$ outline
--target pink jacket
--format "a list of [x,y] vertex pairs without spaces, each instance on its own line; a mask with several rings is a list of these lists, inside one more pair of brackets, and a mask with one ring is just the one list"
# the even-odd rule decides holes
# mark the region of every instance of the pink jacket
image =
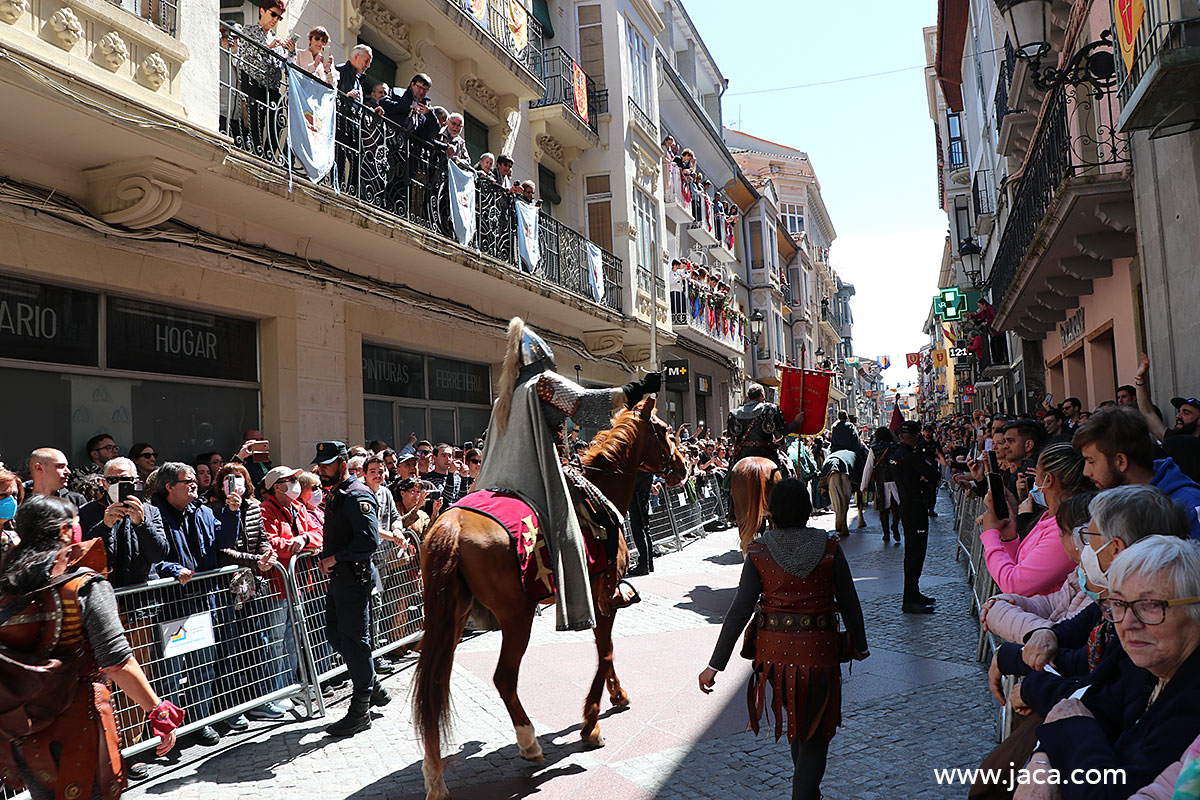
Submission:
[[1027,597],[1015,594],[999,594],[994,596],[995,602],[983,612],[981,622],[987,629],[1006,641],[1021,643],[1030,631],[1072,617],[1092,601],[1080,590],[1077,574],[1073,569],[1060,588],[1052,594]]
[[1175,791],[1181,773],[1187,762],[1200,758],[1200,737],[1196,738],[1181,759],[1168,766],[1158,777],[1155,781],[1131,795],[1129,800],[1172,800],[1177,797],[1195,797],[1190,791],[1191,787],[1180,786],[1181,792],[1177,795]]
[[1063,548],[1055,519],[1046,512],[1024,539],[1002,542],[998,530],[983,531],[981,538],[985,551],[985,559],[989,571],[1001,591],[1028,596],[1052,593],[1076,567]]

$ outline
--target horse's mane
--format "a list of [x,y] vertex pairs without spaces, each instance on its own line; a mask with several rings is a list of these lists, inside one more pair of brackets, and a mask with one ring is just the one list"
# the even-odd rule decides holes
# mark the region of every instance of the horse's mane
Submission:
[[633,408],[624,410],[613,417],[610,428],[600,432],[595,436],[581,459],[585,465],[590,466],[596,461],[603,460],[618,467],[630,457],[636,437],[642,405],[647,401],[643,400]]

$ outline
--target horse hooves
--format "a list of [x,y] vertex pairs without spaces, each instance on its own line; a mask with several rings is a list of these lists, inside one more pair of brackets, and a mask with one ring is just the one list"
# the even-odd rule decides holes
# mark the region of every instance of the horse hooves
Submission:
[[630,699],[628,694],[623,690],[619,696],[610,697],[611,706],[624,708],[630,706]]
[[591,735],[581,733],[581,736],[586,746],[592,749],[597,749],[605,747],[605,740],[597,728]]
[[529,753],[521,752],[520,757],[525,760],[532,763],[545,763],[546,760],[543,753],[539,747],[539,750],[534,753]]

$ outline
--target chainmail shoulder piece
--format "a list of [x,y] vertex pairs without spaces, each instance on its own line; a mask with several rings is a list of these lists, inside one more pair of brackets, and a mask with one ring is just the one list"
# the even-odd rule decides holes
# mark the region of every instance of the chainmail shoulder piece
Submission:
[[788,573],[800,578],[806,578],[815,568],[824,556],[830,537],[830,532],[813,528],[769,529],[761,538],[772,558]]

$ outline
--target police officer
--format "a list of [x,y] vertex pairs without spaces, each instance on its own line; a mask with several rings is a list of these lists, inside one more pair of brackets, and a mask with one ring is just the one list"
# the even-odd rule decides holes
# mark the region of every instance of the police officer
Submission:
[[927,423],[924,427],[922,438],[917,442],[916,449],[923,457],[937,468],[939,480],[933,481],[924,487],[928,516],[933,517],[938,517],[935,507],[941,474],[939,465],[945,463],[945,457],[941,445],[935,438],[936,426]]
[[345,661],[353,686],[353,694],[347,715],[325,729],[332,736],[349,736],[371,727],[369,707],[385,705],[392,700],[375,675],[370,642],[370,608],[371,592],[376,580],[372,557],[379,544],[378,502],[373,492],[363,483],[349,473],[347,447],[342,441],[319,442],[314,460],[322,484],[327,492],[321,570],[330,576],[325,608],[327,638],[331,646]]
[[921,425],[916,420],[902,421],[897,434],[898,443],[889,450],[888,465],[899,492],[899,513],[905,539],[903,613],[933,613],[934,599],[922,594],[918,587],[928,545],[928,517],[926,501],[927,486],[937,481],[939,471],[916,448],[921,436]]

